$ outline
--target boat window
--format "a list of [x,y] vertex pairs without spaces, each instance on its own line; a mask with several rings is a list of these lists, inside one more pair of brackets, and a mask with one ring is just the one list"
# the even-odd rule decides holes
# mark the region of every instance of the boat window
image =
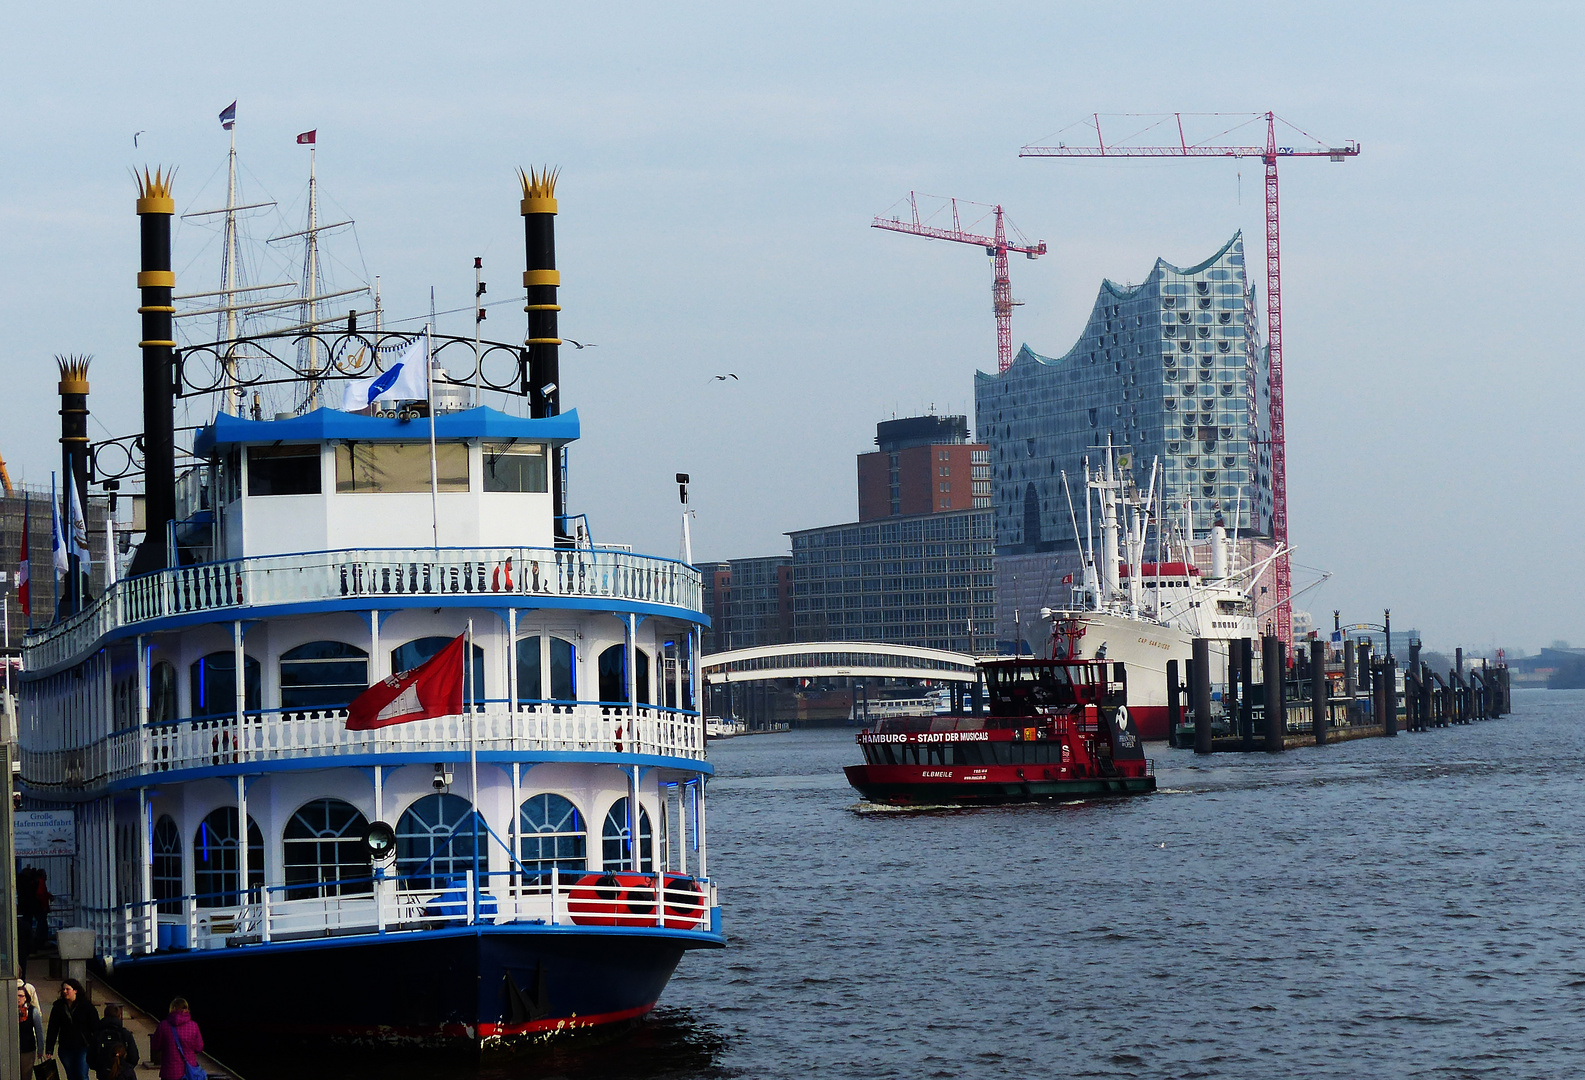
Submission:
[[466,799],[449,793],[436,793],[419,798],[399,819],[396,830],[396,865],[400,889],[421,891],[446,887],[450,881],[476,869],[486,871],[487,847],[481,842],[477,861],[475,857],[475,831],[484,832],[482,819],[476,823],[470,816],[470,805]]
[[530,874],[547,876],[553,866],[564,872],[581,872],[587,868],[587,830],[582,816],[571,801],[560,795],[546,793],[533,796],[521,804],[519,819],[520,846],[519,857],[523,866]]
[[150,667],[148,679],[148,722],[152,724],[165,723],[177,719],[177,685],[175,668],[170,662],[158,661]]
[[370,894],[372,890],[372,866],[370,853],[363,839],[369,825],[366,816],[344,800],[322,797],[298,809],[286,826],[283,836],[283,858],[287,900]]
[[[623,643],[609,647],[599,655],[599,701],[611,703],[624,703],[628,702],[626,663],[627,646]],[[639,703],[648,704],[652,701],[650,694],[650,658],[643,649],[635,649],[636,669],[635,673],[636,695]]]
[[495,443],[487,442],[482,445],[484,491],[489,492],[547,492],[547,460],[545,444],[539,443]]
[[281,445],[277,446],[252,446],[247,449],[248,461],[248,495],[253,496],[316,494],[321,493],[320,449],[318,445]]
[[182,852],[179,830],[172,816],[162,815],[155,823],[152,839],[152,876],[153,898],[161,902],[158,909],[161,914],[178,914],[181,909],[179,899],[184,893],[182,875]]
[[544,700],[559,701],[577,701],[575,677],[574,647],[571,642],[555,637],[549,637],[550,662],[549,667],[550,682],[548,688],[543,685],[541,674],[542,649],[540,635],[520,638],[516,644],[517,680],[517,695],[520,702]]
[[[419,666],[437,654],[455,639],[449,637],[436,636],[416,639],[393,649],[391,655],[391,669],[393,673],[404,673]],[[473,704],[480,705],[485,701],[484,686],[484,652],[482,647],[473,645],[472,696]]]
[[[203,820],[194,836],[195,889],[197,906],[206,908],[236,906],[242,901],[239,886],[238,815],[237,806],[226,806],[213,811]],[[253,817],[249,814],[247,827],[248,889],[262,887],[264,883],[264,851],[262,835]]]
[[[631,828],[628,797],[623,797],[615,802],[606,815],[602,831],[602,868],[608,870],[632,869]],[[646,808],[639,806],[640,872],[653,872],[653,841],[651,821]]]
[[[206,655],[190,665],[191,715],[197,717],[234,715],[236,710],[235,658],[231,649]],[[260,711],[260,663],[254,657],[246,656],[244,663],[244,710],[250,712]]]
[[331,708],[347,705],[368,687],[366,652],[356,646],[336,641],[317,641],[301,645],[280,654],[280,708],[285,709]]
[[[338,493],[407,492],[429,492],[431,485],[429,443],[347,442],[336,445],[336,489]],[[469,491],[467,445],[455,442],[442,442],[435,446],[436,475],[439,492]]]

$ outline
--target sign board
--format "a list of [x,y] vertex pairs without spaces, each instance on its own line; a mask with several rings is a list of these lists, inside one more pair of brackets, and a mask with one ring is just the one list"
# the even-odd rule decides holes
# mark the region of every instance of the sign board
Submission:
[[17,811],[14,816],[16,858],[59,856],[74,856],[76,852],[74,811],[66,809],[43,811]]

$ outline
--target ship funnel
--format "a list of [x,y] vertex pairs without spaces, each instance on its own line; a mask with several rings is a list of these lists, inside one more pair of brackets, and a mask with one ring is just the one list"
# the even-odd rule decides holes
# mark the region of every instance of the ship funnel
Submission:
[[[89,479],[88,398],[90,387],[88,376],[91,356],[56,356],[60,377],[59,383],[63,487],[61,496],[63,507],[70,507],[68,492],[74,491],[77,505],[86,516],[87,483]],[[81,609],[83,574],[88,568],[76,566],[77,556],[70,554],[75,545],[68,544],[68,572],[58,607],[62,615],[74,613]],[[62,520],[67,530],[75,528],[70,511],[63,511]]]
[[1229,572],[1228,541],[1225,524],[1221,511],[1217,508],[1211,533],[1211,577],[1218,580],[1226,578]]
[[139,193],[136,205],[141,235],[141,261],[137,279],[141,300],[138,310],[142,318],[143,402],[144,421],[143,440],[146,534],[130,568],[134,575],[162,569],[175,563],[175,553],[169,549],[168,532],[175,515],[174,438],[174,308],[172,300],[175,282],[171,258],[171,223],[174,212],[171,174],[157,170],[151,175],[146,171],[137,178]]
[[[525,222],[526,269],[523,277],[528,321],[526,376],[532,417],[543,418],[560,414],[559,334],[558,325],[560,274],[556,268],[554,228],[558,205],[554,194],[559,171],[547,167],[541,170],[519,171],[522,194],[520,210]],[[566,539],[564,499],[559,453],[552,463],[551,487],[553,495],[554,528],[558,539]]]

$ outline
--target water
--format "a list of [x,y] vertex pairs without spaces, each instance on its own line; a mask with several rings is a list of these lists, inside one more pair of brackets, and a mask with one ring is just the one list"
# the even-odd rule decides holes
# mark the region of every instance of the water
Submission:
[[787,1078],[1276,1077],[1565,1077],[1585,1069],[1585,806],[1585,692],[1518,692],[1514,717],[1465,727],[1267,755],[1223,755],[1207,760],[1153,746],[1161,793],[1127,800],[926,812],[862,810],[840,767],[859,760],[850,730],[794,732],[711,744],[718,775],[710,790],[710,872],[721,884],[728,950],[686,955],[656,1014],[635,1032],[492,1068],[487,1075],[650,1080],[715,1077]]

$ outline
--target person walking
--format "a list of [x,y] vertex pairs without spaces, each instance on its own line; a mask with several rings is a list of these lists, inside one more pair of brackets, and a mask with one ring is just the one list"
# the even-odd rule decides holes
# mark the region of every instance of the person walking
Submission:
[[53,1003],[48,1020],[45,1045],[46,1057],[53,1055],[59,1050],[59,1058],[68,1080],[88,1080],[87,1048],[90,1036],[100,1017],[83,985],[75,979],[67,979],[62,984],[60,997]]
[[184,1080],[189,1066],[197,1064],[199,1054],[203,1051],[204,1043],[199,1027],[191,1018],[189,1004],[184,998],[178,997],[171,1001],[166,1019],[157,1026],[150,1040],[150,1059],[158,1064],[160,1080]]
[[27,985],[23,984],[17,988],[17,1003],[19,1034],[19,1047],[21,1055],[21,1074],[24,1079],[31,1077],[31,1071],[45,1043],[44,1023],[38,1009],[30,998]]
[[139,1053],[134,1035],[123,1024],[122,1006],[116,1003],[107,1003],[104,1008],[102,1018],[91,1034],[89,1062],[99,1080],[129,1080],[135,1076],[135,1068],[139,1062]]

